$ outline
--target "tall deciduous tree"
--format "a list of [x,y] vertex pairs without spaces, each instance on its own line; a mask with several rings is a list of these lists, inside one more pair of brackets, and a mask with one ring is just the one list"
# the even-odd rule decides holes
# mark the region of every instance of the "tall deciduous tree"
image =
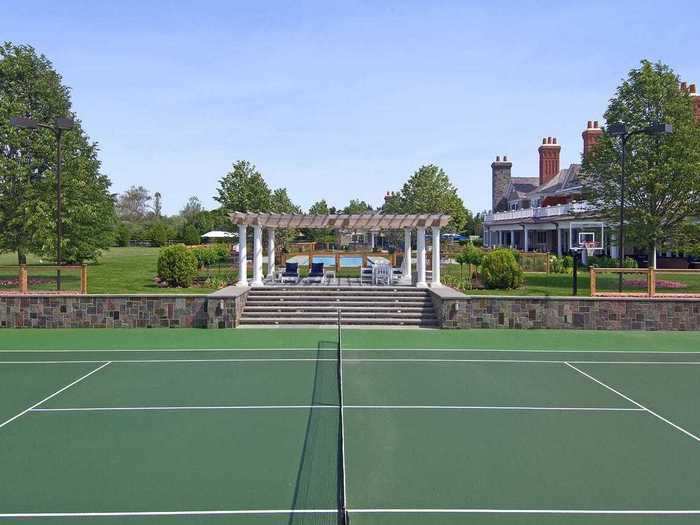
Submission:
[[0,46],[0,251],[17,251],[19,263],[25,262],[27,253],[34,253],[50,259],[56,254],[56,144],[54,135],[46,130],[24,130],[11,127],[10,118],[16,116],[27,116],[42,122],[52,122],[57,117],[69,117],[75,119],[75,127],[63,135],[63,236],[62,251],[66,261],[77,261],[95,258],[103,248],[108,247],[112,241],[114,222],[114,200],[109,192],[110,180],[100,172],[97,145],[90,141],[71,106],[70,92],[48,59],[29,46],[6,43]]
[[[632,243],[648,247],[650,264],[654,266],[657,247],[662,243],[676,238],[684,232],[693,231],[685,227],[691,218],[700,215],[700,127],[694,118],[690,95],[680,90],[678,76],[665,64],[642,61],[640,68],[631,70],[628,76],[618,88],[605,114],[607,123],[623,122],[629,130],[643,129],[658,123],[673,124],[673,134],[661,136],[635,135],[629,139],[625,169],[625,238]],[[603,134],[590,156],[583,161],[584,176],[590,188],[588,198],[600,208],[602,214],[614,224],[619,219],[621,158],[619,139]]]
[[124,192],[118,195],[117,200],[117,212],[120,219],[130,222],[142,222],[147,219],[149,210],[149,204],[152,199],[150,192],[142,186],[132,186]]
[[261,173],[257,171],[256,166],[247,161],[241,160],[233,164],[233,169],[221,179],[217,191],[218,195],[214,197],[227,212],[265,212],[270,210],[271,204],[271,192]]
[[456,231],[461,231],[467,219],[467,211],[462,200],[457,193],[457,189],[451,182],[443,169],[438,166],[432,164],[423,166],[405,183],[400,192],[394,194],[387,199],[384,206],[384,211],[391,213],[442,213],[449,214],[451,218],[448,229]]
[[352,199],[349,203],[342,211],[342,213],[347,214],[357,214],[366,213],[372,211],[372,207],[364,201],[357,199]]

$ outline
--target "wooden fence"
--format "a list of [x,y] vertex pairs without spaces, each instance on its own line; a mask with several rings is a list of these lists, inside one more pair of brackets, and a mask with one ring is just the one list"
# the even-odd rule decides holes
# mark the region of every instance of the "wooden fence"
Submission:
[[[700,270],[686,269],[663,269],[641,268],[600,268],[590,267],[590,288],[591,296],[606,297],[700,297]],[[643,276],[646,281],[646,286],[644,290],[639,292],[631,291],[600,291],[599,279],[602,274],[614,274],[623,279],[623,276],[627,274]],[[666,275],[689,275],[698,279],[696,283],[694,278],[688,285],[691,289],[689,292],[659,292],[657,289],[659,282],[658,278],[659,274]]]
[[[7,291],[23,294],[27,294],[34,291],[30,290],[31,278],[31,274],[37,271],[52,271],[56,272],[75,271],[79,271],[79,294],[87,294],[88,284],[88,272],[86,264],[78,265],[28,265],[7,265],[0,267],[0,269],[11,271],[17,275],[17,283],[16,292],[11,289],[4,289],[0,288],[0,293]],[[64,290],[59,291],[55,290],[34,290],[43,293],[77,293],[72,290],[68,291]],[[62,282],[65,283],[65,273],[62,273]]]

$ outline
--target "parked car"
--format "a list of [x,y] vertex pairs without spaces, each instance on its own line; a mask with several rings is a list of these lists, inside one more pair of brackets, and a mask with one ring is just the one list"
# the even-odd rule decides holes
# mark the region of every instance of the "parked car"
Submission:
[[450,242],[458,242],[467,241],[468,237],[464,235],[455,233],[445,233],[441,235],[442,240],[444,240]]

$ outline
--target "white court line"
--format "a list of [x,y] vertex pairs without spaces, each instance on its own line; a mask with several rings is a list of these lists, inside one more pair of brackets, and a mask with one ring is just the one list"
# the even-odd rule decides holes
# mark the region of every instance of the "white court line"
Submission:
[[0,424],[0,429],[23,415],[31,411],[39,406],[45,402],[53,398],[78,383],[110,364],[110,362],[108,361],[97,368],[86,374],[69,384],[38,402],[16,415]]
[[700,514],[700,510],[695,509],[681,510],[640,509],[628,510],[598,509],[511,509],[477,508],[448,509],[438,508],[380,508],[378,509],[347,509],[351,513],[433,513],[476,514],[524,514],[528,515],[537,514],[547,515],[550,514],[573,515],[696,515]]
[[[565,349],[513,349],[463,348],[344,348],[344,352],[368,351],[373,352],[391,351],[412,352],[498,352],[505,353],[509,352],[516,353],[571,353],[576,354],[599,353],[622,354],[700,354],[700,351],[627,350]],[[329,348],[307,348],[296,347],[292,348],[193,348],[185,349],[181,348],[167,349],[53,349],[0,349],[0,353],[38,353],[107,352],[123,353],[134,352],[231,352],[254,351],[276,351],[280,352],[291,351],[306,351],[310,352],[325,351],[331,352],[336,350]]]
[[[605,364],[638,365],[700,365],[700,360],[696,361],[632,361],[578,360],[496,359],[470,359],[448,358],[343,358],[344,363],[386,362],[393,363],[429,362],[446,363],[514,363],[537,364]],[[205,363],[228,362],[334,362],[338,359],[330,358],[221,358],[219,359],[114,359],[109,362],[114,363]],[[105,360],[20,360],[4,361],[0,360],[0,365],[7,364],[17,365],[22,364],[84,364],[103,363]]]
[[54,408],[34,408],[31,412],[86,412],[109,411],[177,411],[200,410],[224,410],[289,409],[313,409],[320,408],[339,409],[338,405],[213,405],[211,406],[145,406],[123,407],[76,407]]
[[344,408],[351,409],[387,409],[392,410],[396,409],[439,410],[483,410],[506,411],[619,411],[642,412],[645,411],[641,408],[619,407],[558,407],[536,406],[499,406],[477,405],[344,405]]
[[[197,363],[222,362],[315,362],[319,361],[326,362],[336,362],[336,359],[328,358],[223,358],[219,359],[115,359],[110,361],[112,363]],[[50,360],[46,361],[40,360],[18,361],[4,361],[0,360],[0,365],[5,364],[55,364],[78,363],[103,363],[105,360]]]
[[192,516],[225,515],[262,515],[315,514],[326,514],[337,513],[338,509],[257,509],[253,510],[204,510],[198,511],[194,510],[190,511],[145,511],[123,512],[67,512],[63,513],[57,512],[35,513],[4,513],[0,514],[0,518],[32,518],[55,517],[73,517],[77,518],[90,517],[128,517],[132,516],[136,517],[140,516],[144,517],[153,516]]
[[[366,410],[399,410],[403,409],[426,410],[479,410],[512,411],[581,411],[645,412],[643,408],[629,407],[558,407],[536,406],[499,406],[477,405],[344,405],[344,409]],[[71,407],[49,408],[34,408],[31,412],[88,412],[111,411],[177,411],[200,410],[254,410],[259,409],[263,410],[270,409],[338,409],[339,405],[214,405],[212,406],[144,406],[122,407]]]
[[700,437],[695,435],[660,415],[617,390],[613,388],[589,374],[581,370],[575,366],[567,362],[566,365],[593,381],[604,387],[614,393],[633,404],[645,410],[650,414],[690,437],[700,443]]

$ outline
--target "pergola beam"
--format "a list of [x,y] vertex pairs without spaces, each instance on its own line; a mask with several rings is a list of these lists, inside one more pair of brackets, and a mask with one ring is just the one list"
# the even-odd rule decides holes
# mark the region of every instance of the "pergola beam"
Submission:
[[445,214],[383,214],[379,213],[367,214],[355,214],[351,215],[343,214],[313,215],[235,212],[230,214],[231,221],[236,225],[257,226],[269,228],[299,228],[322,229],[348,229],[361,230],[380,229],[389,230],[394,229],[415,228],[444,227],[450,221],[450,216]]

